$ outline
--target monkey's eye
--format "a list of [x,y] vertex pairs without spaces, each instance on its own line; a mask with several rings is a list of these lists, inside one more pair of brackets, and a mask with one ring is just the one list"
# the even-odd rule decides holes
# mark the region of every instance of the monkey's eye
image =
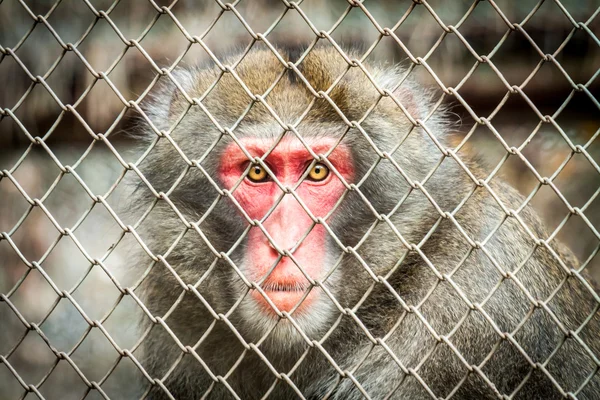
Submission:
[[248,179],[253,182],[263,182],[267,180],[268,179],[268,175],[266,171],[263,167],[258,164],[253,164],[250,169],[247,175]]
[[309,170],[308,178],[313,181],[322,181],[328,177],[330,171],[327,166],[323,164],[319,163],[317,163],[312,167],[310,171]]

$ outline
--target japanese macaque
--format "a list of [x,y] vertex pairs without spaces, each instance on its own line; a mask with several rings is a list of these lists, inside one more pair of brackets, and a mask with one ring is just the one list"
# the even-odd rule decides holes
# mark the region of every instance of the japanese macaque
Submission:
[[[136,230],[147,247],[136,261],[145,274],[138,294],[148,313],[140,363],[154,382],[146,393],[150,398],[333,399],[512,398],[517,399],[600,398],[600,331],[596,313],[600,302],[570,251],[550,236],[523,197],[496,177],[491,180],[469,153],[450,154],[451,124],[443,110],[435,110],[432,93],[410,79],[402,68],[371,63],[350,64],[334,47],[318,46],[307,53],[278,47],[279,56],[259,45],[245,55],[233,54],[216,65],[175,70],[146,105],[144,135],[152,147],[139,167],[147,183],[141,183],[134,198],[137,207],[147,200],[150,211]],[[359,59],[361,55],[349,49],[348,59]]]

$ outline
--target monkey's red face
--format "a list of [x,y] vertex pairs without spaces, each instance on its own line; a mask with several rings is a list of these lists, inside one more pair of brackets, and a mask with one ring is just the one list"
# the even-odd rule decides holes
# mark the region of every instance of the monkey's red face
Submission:
[[[249,233],[246,261],[243,271],[250,281],[258,282],[269,299],[282,311],[289,311],[299,304],[297,310],[307,310],[321,294],[314,287],[304,299],[310,287],[309,282],[299,267],[313,279],[322,279],[327,271],[326,258],[328,233],[323,226],[314,222],[298,200],[292,194],[285,194],[267,172],[259,165],[253,164],[247,174],[249,160],[237,144],[232,143],[224,151],[220,169],[221,179],[227,189],[232,189],[242,176],[246,175],[240,185],[232,191],[235,199],[251,219],[260,221],[276,246],[291,253],[293,257],[281,256],[259,227],[252,227]],[[296,139],[284,139],[267,156],[264,161],[283,187],[295,188],[296,195],[315,218],[328,217],[346,188],[337,175],[324,164],[310,165],[314,160],[304,145]],[[355,173],[349,149],[338,145],[327,158],[345,180],[350,181]],[[274,144],[266,139],[247,138],[241,140],[244,147],[253,157],[265,155]],[[315,154],[325,154],[336,146],[337,140],[331,139],[306,140]],[[268,312],[273,311],[262,295],[257,290],[251,290],[252,298]],[[301,179],[307,173],[306,179]]]

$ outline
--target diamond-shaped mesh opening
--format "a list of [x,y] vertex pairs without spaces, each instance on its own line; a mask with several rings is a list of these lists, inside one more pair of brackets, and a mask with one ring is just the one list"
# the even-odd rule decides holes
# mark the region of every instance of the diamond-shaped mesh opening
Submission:
[[573,1],[403,2],[317,1],[193,2],[189,1],[0,2],[0,203],[0,398],[303,398],[307,399],[402,398],[555,398],[592,399],[600,397],[599,298],[598,161],[598,7]]

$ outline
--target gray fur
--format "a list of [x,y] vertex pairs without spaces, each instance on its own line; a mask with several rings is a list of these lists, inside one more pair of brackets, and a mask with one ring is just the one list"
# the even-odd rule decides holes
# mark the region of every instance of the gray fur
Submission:
[[[410,373],[406,375],[382,346],[372,344],[359,325],[332,306],[317,326],[298,317],[311,340],[320,340],[339,317],[341,321],[322,345],[343,371],[350,371],[371,398],[416,399],[431,398],[419,379],[439,398],[472,399],[498,398],[474,368],[470,371],[443,340],[437,341],[412,308],[407,312],[395,297],[399,296],[409,307],[415,307],[440,337],[445,335],[469,365],[479,365],[496,348],[481,370],[500,394],[520,399],[559,399],[560,393],[540,368],[531,366],[511,341],[500,336],[477,309],[470,309],[448,280],[439,281],[428,262],[445,277],[468,255],[451,279],[473,304],[480,304],[501,332],[514,332],[528,313],[532,314],[513,336],[532,361],[543,365],[565,392],[575,392],[598,367],[575,337],[565,336],[545,308],[535,307],[512,278],[504,278],[482,249],[472,248],[450,219],[444,218],[420,248],[428,263],[417,252],[408,250],[386,223],[380,221],[356,251],[377,276],[384,276],[396,268],[387,280],[396,293],[373,281],[355,257],[347,254],[326,285],[343,307],[352,309],[370,288],[372,292],[355,313],[374,338],[382,338]],[[473,242],[483,242],[498,224],[502,225],[483,246],[503,271],[512,271],[533,298],[544,302],[560,284],[564,285],[547,305],[567,331],[577,331],[577,336],[598,355],[600,340],[597,316],[578,332],[580,326],[599,304],[575,275],[568,276],[552,254],[534,242],[513,216],[508,218],[487,190],[479,186],[454,217]],[[164,257],[186,284],[192,284],[217,313],[227,314],[246,288],[228,262],[218,261],[195,229],[187,229],[166,201],[160,199],[139,230],[153,254],[165,254],[179,235],[183,237]],[[155,263],[143,283],[140,297],[155,317],[169,314],[165,321],[184,346],[193,346],[204,336],[195,351],[215,375],[225,376],[245,349],[226,323],[214,320],[202,302],[191,292],[184,292],[165,264]],[[205,218],[199,228],[218,251],[228,252],[248,225],[227,198],[220,198],[214,210],[205,214],[219,193],[197,167],[188,167],[167,139],[161,139],[140,168],[157,191],[169,192],[169,198],[189,222]],[[439,220],[439,214],[420,190],[411,188],[390,161],[380,159],[357,129],[350,130],[341,142],[351,146],[358,172],[357,183],[372,165],[379,163],[359,189],[379,213],[386,214],[406,241],[418,245]],[[357,399],[363,396],[351,379],[341,377],[317,348],[310,349],[288,321],[282,320],[258,348],[277,371],[287,373],[306,351],[306,358],[289,377],[306,398]],[[155,324],[145,340],[143,365],[152,377],[162,379],[172,395],[177,399],[234,398],[222,383],[214,383],[196,358],[182,352],[164,328]],[[389,153],[406,137],[392,157],[413,182],[422,182],[443,156],[425,132],[412,126],[391,100],[384,97],[362,126],[380,150]],[[215,148],[201,164],[216,183],[219,153],[232,138],[219,132],[199,106],[192,106],[172,133],[172,138],[190,159],[200,159],[218,138]],[[453,158],[446,158],[424,186],[444,212],[452,212],[475,186]],[[344,246],[356,246],[377,219],[357,193],[350,192],[329,222]],[[226,381],[242,399],[260,399],[277,379],[257,354],[250,349]],[[358,120],[379,96],[359,68],[352,68],[330,95],[350,120]],[[252,101],[227,72],[202,103],[223,127],[230,127]],[[288,72],[266,100],[284,122],[293,124],[313,97],[293,72]],[[235,69],[253,93],[262,94],[284,69],[268,49],[255,49]],[[313,88],[325,91],[346,66],[335,50],[321,47],[313,51],[299,67]],[[167,131],[190,106],[172,83],[165,83],[145,109],[157,128]],[[303,136],[339,136],[346,130],[338,115],[321,99],[297,128]],[[283,131],[262,105],[255,104],[233,133],[239,137],[259,134],[272,139]],[[221,74],[216,67],[180,70],[175,76],[191,97],[200,97]],[[408,79],[394,93],[415,118],[424,118],[433,106],[425,90]],[[265,333],[265,326],[236,309],[227,317],[247,343],[257,342]],[[524,198],[496,178],[490,186],[509,210],[518,208]],[[403,69],[369,64],[372,75],[388,89],[403,76]],[[441,143],[449,143],[448,122],[436,113],[425,124]],[[549,237],[537,216],[526,206],[518,215],[537,238]],[[570,270],[580,265],[571,252],[554,240],[550,245]],[[581,399],[600,399],[600,388],[597,374],[577,396]],[[284,380],[278,382],[269,398],[280,399],[296,398],[295,393]],[[155,199],[142,183],[133,200],[143,207]],[[244,240],[230,255],[243,273]],[[343,254],[332,240],[328,246],[333,261]],[[169,398],[157,385],[151,392],[151,399]],[[484,177],[478,165],[468,162],[469,169],[478,177]],[[140,269],[151,265],[148,256],[139,255]],[[230,66],[240,55],[233,55],[222,62]],[[188,171],[179,184],[171,188],[183,172]],[[199,281],[210,266],[212,270],[206,279]],[[157,137],[147,127],[146,138]],[[533,257],[521,265],[533,250]]]

